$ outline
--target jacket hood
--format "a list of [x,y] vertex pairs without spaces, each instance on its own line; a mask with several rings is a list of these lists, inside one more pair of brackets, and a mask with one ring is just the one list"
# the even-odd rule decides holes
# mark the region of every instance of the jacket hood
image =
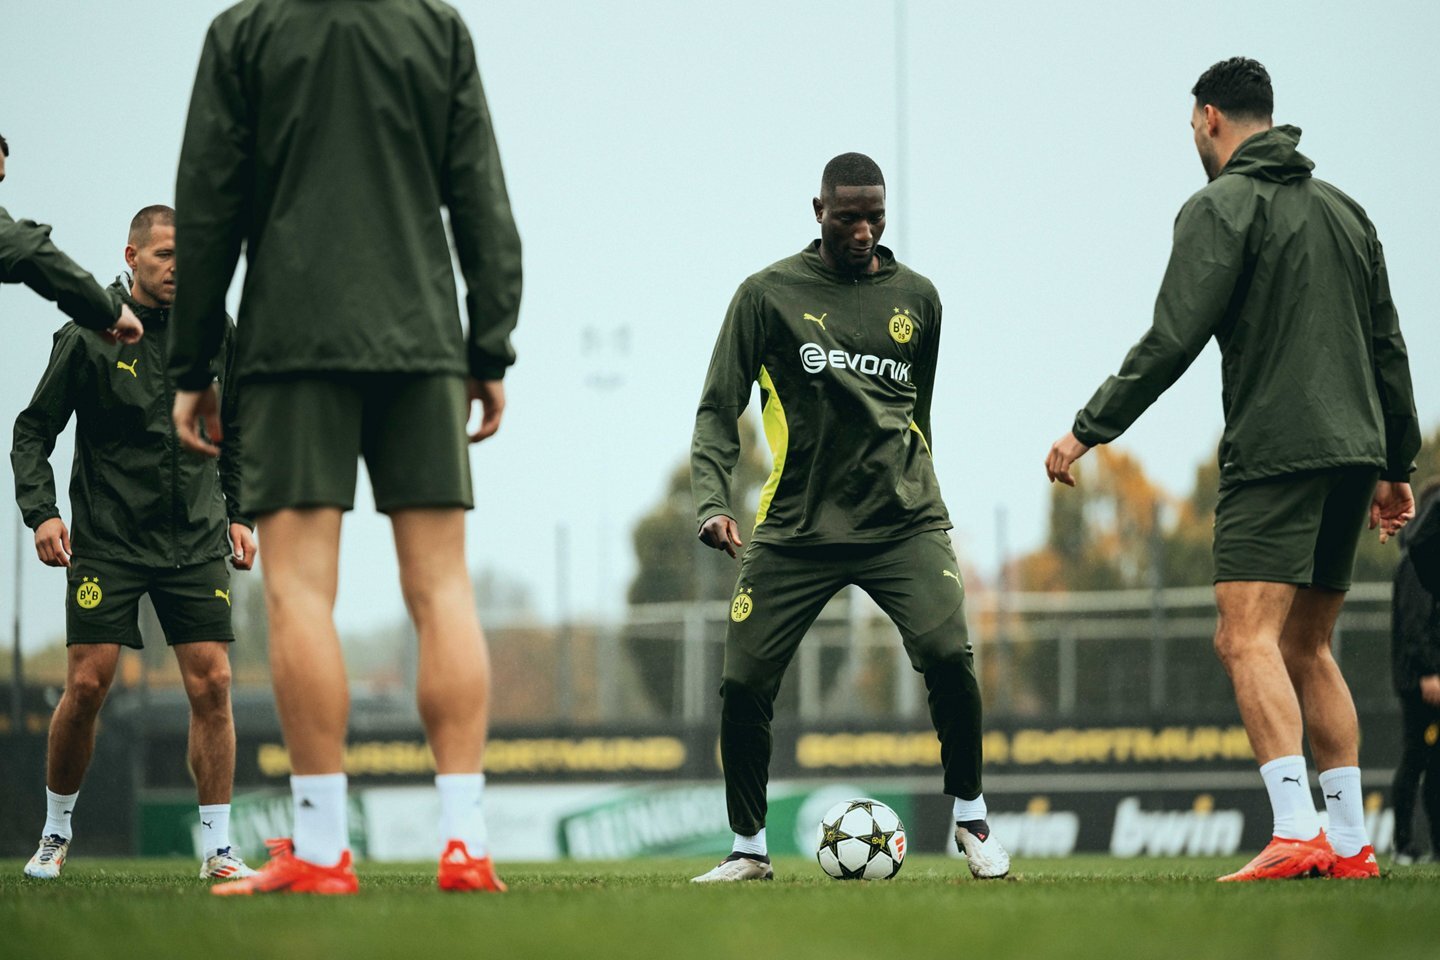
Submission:
[[1296,149],[1302,133],[1300,128],[1289,125],[1281,125],[1251,136],[1238,147],[1220,174],[1240,174],[1275,183],[1287,183],[1311,177],[1315,164]]
[[139,304],[132,295],[130,279],[126,274],[118,275],[107,289],[118,296],[123,303],[128,306],[145,325],[154,322],[163,322],[168,319],[170,308],[166,307],[149,307]]

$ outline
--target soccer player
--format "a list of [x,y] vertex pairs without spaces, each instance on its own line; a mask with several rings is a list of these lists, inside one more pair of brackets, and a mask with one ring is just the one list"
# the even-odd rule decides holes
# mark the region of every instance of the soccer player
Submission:
[[[51,720],[47,758],[47,814],[38,851],[25,867],[26,876],[54,879],[62,870],[72,837],[71,817],[94,746],[96,721],[116,672],[121,646],[140,649],[139,600],[148,593],[177,660],[191,709],[189,763],[197,785],[203,854],[201,878],[231,879],[252,873],[230,846],[228,826],[235,756],[227,644],[233,640],[226,554],[237,569],[250,570],[257,552],[249,521],[238,508],[239,466],[232,391],[227,391],[226,418],[232,422],[231,444],[220,464],[180,449],[169,411],[172,386],[166,370],[166,343],[175,286],[173,209],[156,205],[139,210],[131,223],[124,255],[132,276],[128,285],[118,279],[109,291],[142,319],[151,332],[136,346],[106,344],[98,334],[69,322],[56,333],[50,361],[29,406],[16,419],[12,457],[18,502],[42,563],[67,569],[67,674],[64,692]],[[71,486],[74,539],[57,509],[55,480],[48,458],[73,413],[77,423]],[[224,380],[230,354],[231,328],[222,316],[224,350],[214,372]]]
[[1440,479],[1431,480],[1419,496],[1419,521],[1401,533],[1402,558],[1394,574],[1392,617],[1392,681],[1401,706],[1402,755],[1394,775],[1391,794],[1394,807],[1394,858],[1396,865],[1411,865],[1424,857],[1415,844],[1414,821],[1416,799],[1423,776],[1423,808],[1428,824],[1432,856],[1440,860],[1440,598],[1427,589],[1417,572],[1415,560],[1407,547],[1434,517],[1426,514],[1440,509]]
[[[216,406],[209,363],[222,338],[219,318],[242,243],[248,259],[239,325],[245,472],[242,502],[257,516],[268,556],[264,568],[274,692],[292,768],[294,832],[257,876],[215,892],[347,894],[359,890],[348,847],[344,749],[348,707],[346,676],[333,618],[342,515],[353,506],[358,457],[364,455],[378,508],[392,519],[404,596],[419,637],[418,706],[436,762],[440,811],[438,883],[446,891],[502,891],[488,851],[481,805],[489,668],[465,556],[465,513],[473,504],[466,421],[475,400],[484,410],[471,442],[489,438],[499,427],[521,288],[520,249],[470,35],[455,10],[436,0],[298,3],[250,0],[221,13],[209,28],[198,69],[179,166],[177,202],[185,281],[177,305],[171,369],[178,386],[174,419],[189,446],[214,450],[195,430],[200,418],[213,425]],[[448,209],[455,251],[468,288],[469,335],[462,334],[442,205]]]
[[730,501],[731,478],[739,453],[738,419],[758,381],[763,423],[774,462],[741,563],[727,633],[722,683],[721,749],[734,851],[695,883],[772,879],[765,834],[773,704],[788,662],[826,602],[851,583],[865,590],[897,624],[913,667],[924,675],[932,720],[939,735],[946,793],[954,798],[955,837],[974,877],[999,878],[1009,871],[1009,856],[990,832],[981,784],[981,702],[968,636],[959,566],[946,531],[951,527],[930,456],[931,403],[941,327],[941,302],[931,282],[898,262],[879,241],[885,227],[885,184],[880,168],[867,156],[847,152],[827,163],[813,208],[821,239],[750,277],[737,290],[721,327],[697,412],[690,460],[701,542],[734,556],[743,542]]
[[[126,304],[117,302],[103,290],[95,279],[56,248],[49,238],[50,227],[27,220],[16,221],[0,206],[0,283],[23,282],[45,298],[54,302],[81,327],[101,332],[108,342],[136,343],[143,334],[143,326]],[[9,146],[4,137],[0,135],[0,182],[5,179]]]
[[[1273,91],[1264,66],[1237,56],[1206,69],[1193,89],[1193,137],[1210,183],[1187,201],[1176,220],[1172,253],[1157,300],[1152,326],[1076,417],[1071,432],[1054,443],[1045,463],[1049,480],[1074,485],[1071,466],[1092,447],[1116,439],[1179,377],[1213,336],[1221,348],[1225,420],[1213,550],[1218,618],[1215,649],[1230,678],[1274,813],[1273,841],[1249,865],[1221,880],[1240,881],[1324,874],[1352,879],[1379,876],[1364,822],[1356,710],[1329,645],[1351,579],[1357,542],[1367,519],[1383,543],[1414,515],[1408,479],[1420,441],[1406,352],[1388,285],[1381,244],[1363,209],[1333,186],[1312,176],[1313,163],[1298,151],[1299,128],[1272,125]],[[1320,828],[1302,750],[1302,733],[1307,729],[1329,815],[1328,837]]]

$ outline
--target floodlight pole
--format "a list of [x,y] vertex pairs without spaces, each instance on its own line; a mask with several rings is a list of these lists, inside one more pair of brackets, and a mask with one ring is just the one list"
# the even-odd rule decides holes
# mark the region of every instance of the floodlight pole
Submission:
[[26,529],[21,515],[17,511],[16,515],[13,559],[14,567],[12,674],[12,734],[18,737],[22,731],[24,716],[22,701],[24,689],[22,643],[22,587],[24,539],[22,531]]
[[908,234],[908,218],[906,214],[906,199],[911,185],[908,178],[907,148],[908,134],[907,112],[908,108],[906,41],[906,0],[894,0],[894,65],[895,79],[896,161],[893,181],[900,186],[900,203],[894,205],[896,227],[893,232],[897,235],[891,249],[898,247],[900,258],[913,259],[905,244]]

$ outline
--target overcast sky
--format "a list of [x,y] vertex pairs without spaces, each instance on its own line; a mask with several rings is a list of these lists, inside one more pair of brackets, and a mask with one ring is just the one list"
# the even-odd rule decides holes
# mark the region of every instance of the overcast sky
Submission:
[[[1327,178],[1364,204],[1384,239],[1425,427],[1439,423],[1440,284],[1434,93],[1440,89],[1440,3],[1416,2],[1205,3],[907,3],[898,58],[893,4],[882,2],[581,3],[488,4],[459,2],[474,35],[525,253],[526,286],[503,431],[473,452],[479,508],[471,515],[471,562],[528,585],[542,614],[554,610],[557,526],[570,527],[573,599],[579,608],[616,610],[634,563],[627,532],[687,453],[694,407],[716,330],[730,296],[743,277],[805,245],[817,232],[809,207],[824,161],[848,149],[875,156],[890,179],[889,246],[938,285],[947,310],[934,407],[933,447],[961,553],[982,572],[996,567],[996,508],[1007,510],[1011,551],[1030,549],[1043,537],[1047,495],[1042,456],[1148,323],[1177,209],[1205,181],[1188,129],[1191,85],[1209,63],[1239,53],[1263,60],[1276,83],[1276,120],[1305,128],[1301,148]],[[13,215],[53,223],[56,242],[106,283],[118,272],[128,219],[143,205],[170,201],[195,62],[208,21],[228,4],[198,0],[0,2],[0,130],[13,146],[0,201]],[[1122,441],[1171,490],[1183,493],[1221,434],[1218,358],[1214,346]],[[345,533],[339,622],[350,630],[403,615],[388,530],[363,487]],[[0,402],[5,435],[39,379],[60,314],[23,287],[0,289],[0,324],[6,343]],[[33,644],[63,633],[63,575],[36,562],[26,534],[25,631]],[[0,522],[0,603],[12,603],[14,508]],[[66,484],[72,447],[66,435],[52,461]],[[897,74],[908,94],[902,122],[896,107]],[[315,243],[364,242],[364,237],[315,237]],[[0,487],[14,489],[6,459]]]

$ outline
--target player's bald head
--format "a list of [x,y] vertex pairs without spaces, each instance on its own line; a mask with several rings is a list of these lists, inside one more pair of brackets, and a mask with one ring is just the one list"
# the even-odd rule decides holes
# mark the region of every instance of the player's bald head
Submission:
[[154,204],[143,208],[135,214],[130,224],[127,242],[131,247],[142,248],[148,244],[152,230],[158,225],[173,227],[175,222],[175,210],[164,204]]

